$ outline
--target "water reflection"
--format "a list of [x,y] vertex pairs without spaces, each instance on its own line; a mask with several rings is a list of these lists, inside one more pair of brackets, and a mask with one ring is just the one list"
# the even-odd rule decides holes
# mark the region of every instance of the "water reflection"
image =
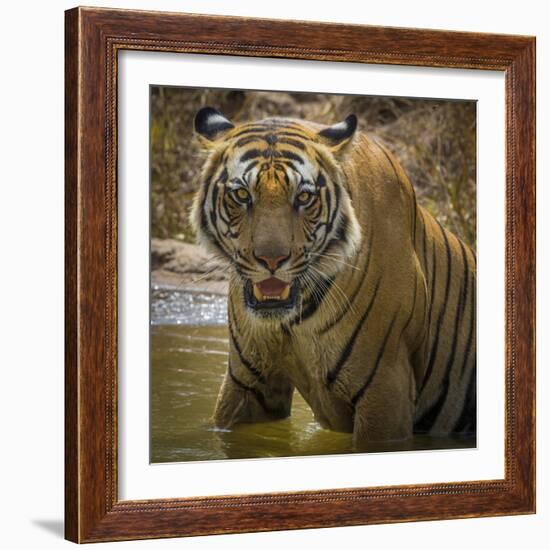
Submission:
[[[217,395],[225,370],[228,347],[228,334],[225,309],[225,295],[191,293],[180,290],[167,290],[155,289],[153,293],[151,339],[151,462],[159,462],[317,455],[351,453],[351,435],[322,429],[314,420],[310,408],[295,391],[291,417],[280,421],[241,425],[229,430],[217,430],[210,421]],[[368,447],[368,452],[473,447],[476,439],[418,437],[408,442],[390,443]]]
[[151,324],[156,325],[227,325],[227,300],[225,295],[221,294],[199,292],[176,288],[167,288],[153,287],[151,298]]

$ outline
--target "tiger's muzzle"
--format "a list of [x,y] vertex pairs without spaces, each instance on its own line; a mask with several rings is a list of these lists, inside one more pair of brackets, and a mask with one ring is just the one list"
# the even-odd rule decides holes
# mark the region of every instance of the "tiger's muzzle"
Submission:
[[295,308],[298,301],[299,288],[296,281],[289,283],[283,281],[275,277],[270,277],[257,283],[247,280],[244,289],[244,295],[246,304],[249,308],[263,316],[280,316]]

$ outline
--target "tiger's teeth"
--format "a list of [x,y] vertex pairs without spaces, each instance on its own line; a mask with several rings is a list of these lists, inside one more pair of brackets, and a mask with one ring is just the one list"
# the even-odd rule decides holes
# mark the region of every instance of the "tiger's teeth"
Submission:
[[264,295],[260,288],[258,284],[253,283],[253,294],[255,298],[258,302],[277,300],[280,301],[284,301],[289,298],[290,290],[290,285],[288,285],[282,290],[280,295],[270,294]]
[[256,284],[253,284],[253,290],[254,296],[258,301],[262,301],[264,300],[264,296],[263,295]]
[[283,300],[287,300],[289,296],[290,289],[290,285],[288,285],[282,292],[280,296],[280,299]]

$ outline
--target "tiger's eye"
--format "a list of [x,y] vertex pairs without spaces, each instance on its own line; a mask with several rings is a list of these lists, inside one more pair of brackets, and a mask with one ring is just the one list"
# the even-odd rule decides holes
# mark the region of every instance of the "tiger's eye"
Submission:
[[299,194],[298,193],[297,199],[298,203],[302,204],[306,204],[311,199],[312,195],[310,192],[304,191]]
[[248,202],[250,198],[250,196],[247,190],[243,188],[238,188],[234,193],[237,199],[241,202]]

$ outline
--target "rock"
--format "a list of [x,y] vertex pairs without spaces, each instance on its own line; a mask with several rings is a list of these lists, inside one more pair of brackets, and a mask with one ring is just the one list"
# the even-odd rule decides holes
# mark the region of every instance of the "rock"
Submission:
[[172,239],[161,239],[153,238],[151,242],[151,281],[153,285],[162,286],[174,286],[197,289],[203,288],[210,291],[226,292],[227,282],[229,278],[229,271],[226,263],[210,255],[197,245],[183,242]]

